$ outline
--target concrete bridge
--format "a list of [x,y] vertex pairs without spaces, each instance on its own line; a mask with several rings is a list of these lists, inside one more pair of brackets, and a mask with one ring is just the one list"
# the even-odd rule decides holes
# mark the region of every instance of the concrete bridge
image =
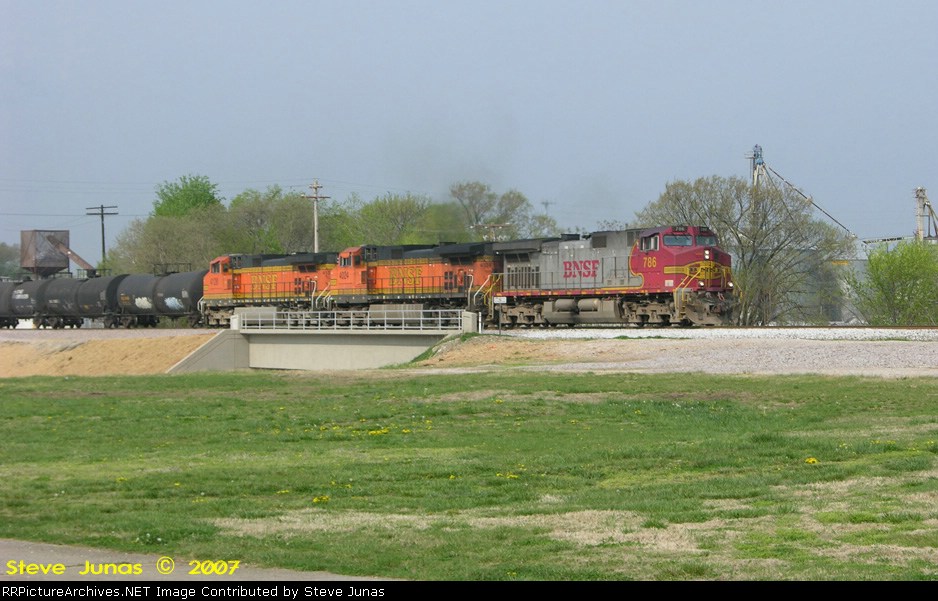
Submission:
[[250,368],[318,371],[378,368],[410,361],[444,339],[461,333],[478,331],[477,314],[457,310],[441,311],[398,309],[367,312],[281,312],[267,309],[240,312],[233,317],[231,329],[221,331],[207,343],[171,368],[167,373],[184,373],[200,371],[220,371]]

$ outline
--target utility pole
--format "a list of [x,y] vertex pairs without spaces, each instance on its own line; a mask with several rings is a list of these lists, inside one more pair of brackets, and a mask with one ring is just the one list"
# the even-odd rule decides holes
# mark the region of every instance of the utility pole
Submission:
[[313,191],[313,195],[306,195],[305,198],[313,200],[313,226],[314,244],[313,253],[319,253],[319,236],[318,211],[319,201],[328,199],[331,197],[319,195],[319,191],[322,186],[319,184],[318,179],[315,179],[313,183],[309,186]]
[[106,261],[105,232],[104,216],[118,215],[117,211],[111,212],[107,212],[106,209],[117,209],[117,206],[107,206],[101,205],[97,207],[86,207],[86,215],[96,215],[100,216],[101,224],[101,243],[102,265]]

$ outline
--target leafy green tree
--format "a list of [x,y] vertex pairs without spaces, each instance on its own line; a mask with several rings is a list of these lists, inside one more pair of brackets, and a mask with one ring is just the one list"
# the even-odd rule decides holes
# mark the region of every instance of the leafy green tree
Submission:
[[161,266],[173,264],[183,267],[188,266],[193,270],[206,268],[212,259],[228,251],[220,239],[217,224],[223,223],[226,214],[224,206],[210,206],[192,210],[184,216],[152,216],[145,220],[137,219],[118,235],[116,243],[109,253],[109,262],[114,273],[149,273],[161,270]]
[[320,251],[340,251],[346,248],[363,244],[360,223],[358,217],[358,210],[363,204],[357,193],[353,193],[343,202],[333,200],[320,202],[319,211],[320,241]]
[[837,261],[852,257],[854,250],[852,238],[824,222],[814,219],[810,205],[789,189],[765,186],[755,187],[747,180],[714,176],[690,182],[677,181],[668,184],[660,197],[637,214],[637,225],[645,227],[676,224],[708,225],[719,235],[721,246],[733,256],[733,271],[738,297],[738,324],[743,325],[766,325],[772,323],[815,322],[824,319],[822,307],[829,306],[840,293],[842,281],[832,266]]
[[407,194],[387,194],[367,202],[354,193],[339,207],[332,207],[327,220],[333,235],[344,241],[344,247],[366,243],[383,245],[406,244],[434,244],[442,242],[458,242],[473,239],[473,235],[465,225],[462,210],[454,203],[434,203],[429,197]]
[[561,233],[560,228],[555,220],[547,214],[535,214],[530,216],[524,235],[535,238],[556,236]]
[[464,211],[456,202],[437,202],[429,205],[402,242],[407,244],[454,243],[474,241],[478,239],[475,233],[466,226]]
[[18,244],[9,245],[5,243],[0,242],[0,277],[14,278],[20,271],[20,248]]
[[865,276],[853,271],[848,279],[856,307],[869,325],[880,326],[893,326],[938,325],[938,249],[934,245],[918,241],[899,242],[892,250],[883,244],[869,252]]
[[264,192],[248,189],[238,195],[231,201],[220,237],[228,252],[281,254],[311,250],[313,245],[312,226],[312,209],[310,201],[298,192],[285,193],[279,186],[271,186]]
[[179,178],[178,182],[166,182],[156,187],[157,200],[154,201],[154,207],[153,216],[162,217],[182,217],[199,208],[218,207],[223,206],[223,200],[218,196],[217,186],[211,182],[207,176],[197,175],[186,175]]
[[361,230],[362,239],[374,244],[384,245],[401,244],[413,233],[415,227],[423,217],[431,203],[430,199],[410,194],[401,195],[387,194],[361,206],[358,210],[358,218]]

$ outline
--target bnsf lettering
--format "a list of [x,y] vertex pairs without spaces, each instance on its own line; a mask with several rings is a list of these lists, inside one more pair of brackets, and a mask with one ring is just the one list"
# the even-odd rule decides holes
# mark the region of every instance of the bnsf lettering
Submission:
[[422,276],[422,267],[409,266],[411,267],[389,267],[389,274],[390,286],[407,286],[412,287],[418,284]]
[[275,291],[277,283],[277,274],[251,274],[250,278],[252,286],[255,291],[271,292]]
[[575,278],[579,277],[586,278],[596,278],[599,265],[599,260],[586,260],[582,261],[563,261],[564,274],[563,278]]

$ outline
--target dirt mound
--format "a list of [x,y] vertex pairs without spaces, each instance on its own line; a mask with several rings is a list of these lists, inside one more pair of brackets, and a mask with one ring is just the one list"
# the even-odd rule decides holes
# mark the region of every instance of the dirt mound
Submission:
[[43,375],[87,375],[91,376],[156,374],[163,373],[211,339],[215,333],[195,334],[187,333],[183,335],[154,338],[72,339],[59,339],[16,341],[6,340],[0,341],[0,377],[13,377]]
[[565,363],[576,363],[608,359],[625,360],[636,357],[634,350],[620,340],[599,339],[549,340],[532,340],[496,335],[481,335],[462,341],[456,339],[445,342],[436,347],[433,356],[420,362],[419,366],[465,367],[539,365]]

